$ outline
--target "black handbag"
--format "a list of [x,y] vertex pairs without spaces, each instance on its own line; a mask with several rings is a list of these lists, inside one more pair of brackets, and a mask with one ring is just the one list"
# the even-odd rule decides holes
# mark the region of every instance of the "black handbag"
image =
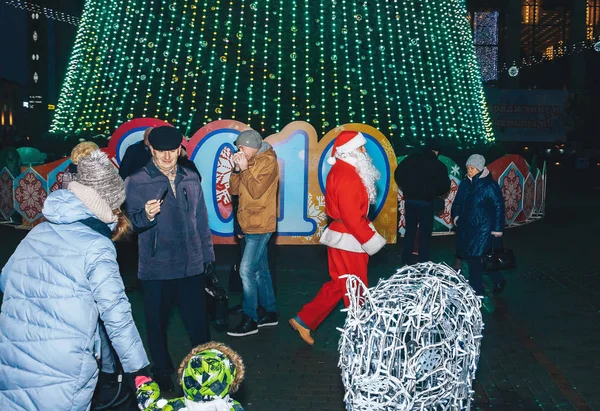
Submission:
[[484,253],[482,260],[485,272],[494,272],[503,270],[514,269],[517,265],[515,256],[512,249],[507,249],[503,239],[500,239],[501,247],[495,247],[496,239],[494,238],[492,242],[492,246],[490,250]]

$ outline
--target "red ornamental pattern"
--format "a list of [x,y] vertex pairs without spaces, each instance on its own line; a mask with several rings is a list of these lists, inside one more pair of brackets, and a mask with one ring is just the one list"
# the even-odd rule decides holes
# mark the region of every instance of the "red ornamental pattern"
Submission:
[[232,209],[232,202],[231,195],[229,191],[229,180],[231,173],[234,168],[233,157],[233,153],[229,147],[225,147],[221,152],[219,156],[216,171],[216,182],[215,186],[217,203],[220,213],[223,218],[227,218],[231,215]]
[[398,229],[404,229],[405,227],[405,206],[404,197],[402,192],[399,188],[398,191],[398,200],[399,218]]
[[459,184],[455,180],[451,178],[451,185],[450,190],[446,199],[445,200],[445,204],[444,211],[439,217],[448,225],[452,224],[452,220],[451,215],[452,204],[456,196],[458,190]]
[[0,176],[0,211],[5,218],[7,218],[13,209],[13,181],[7,172],[3,172]]
[[523,192],[519,177],[514,168],[511,168],[507,175],[504,178],[502,186],[502,191],[505,202],[506,220],[511,224],[519,210]]
[[525,183],[524,187],[523,208],[523,212],[526,218],[529,218],[531,215],[533,210],[535,197],[535,186],[532,175],[530,174]]
[[64,172],[59,172],[56,177],[56,181],[52,186],[50,189],[50,192],[53,192],[62,188],[62,187]]
[[44,189],[41,181],[31,172],[29,172],[19,181],[18,186],[15,191],[15,198],[19,206],[20,211],[22,211],[28,219],[33,220],[42,210],[43,204],[47,196],[47,193]]

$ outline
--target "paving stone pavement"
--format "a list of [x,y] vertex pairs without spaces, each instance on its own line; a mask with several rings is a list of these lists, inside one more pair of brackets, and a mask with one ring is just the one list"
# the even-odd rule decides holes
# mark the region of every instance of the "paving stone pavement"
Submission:
[[[579,173],[554,169],[549,172],[547,217],[539,222],[506,231],[506,244],[516,252],[519,268],[507,274],[508,284],[505,292],[497,298],[485,297],[483,311],[485,327],[475,389],[475,407],[482,410],[600,410],[600,327],[600,267],[597,263],[598,251],[596,233],[600,232],[600,220],[596,215],[600,191],[595,186],[596,172]],[[344,323],[341,303],[314,334],[316,344],[312,348],[305,345],[287,325],[287,320],[312,298],[327,277],[326,250],[322,247],[279,246],[272,258],[276,268],[278,307],[281,315],[280,324],[270,329],[262,329],[258,335],[242,338],[228,337],[223,330],[212,329],[212,339],[228,343],[242,355],[247,367],[247,377],[236,397],[249,411],[344,410],[344,392],[337,363],[338,327]],[[399,246],[391,244],[371,259],[369,275],[371,285],[395,272],[398,262]],[[178,312],[174,312],[169,323],[169,343],[174,363],[184,357],[191,347]],[[0,264],[2,266],[26,232],[0,226],[1,243]],[[432,260],[453,262],[454,237],[435,237],[432,242]],[[230,246],[216,246],[219,279],[225,284],[236,254]],[[141,292],[134,291],[129,294],[136,322],[145,340]],[[132,264],[128,255],[121,255],[126,282],[130,280]],[[230,307],[239,302],[240,294],[230,295]],[[239,322],[239,315],[231,315],[231,324]]]

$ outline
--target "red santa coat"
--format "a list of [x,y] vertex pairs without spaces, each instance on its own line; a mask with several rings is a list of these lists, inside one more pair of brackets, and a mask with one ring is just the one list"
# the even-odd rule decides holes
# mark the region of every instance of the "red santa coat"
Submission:
[[329,172],[326,183],[326,193],[325,198],[327,215],[334,220],[324,232],[319,242],[329,247],[357,253],[367,253],[371,255],[375,254],[386,244],[386,240],[375,229],[367,217],[369,208],[369,200],[367,191],[354,166],[348,162],[338,159]]

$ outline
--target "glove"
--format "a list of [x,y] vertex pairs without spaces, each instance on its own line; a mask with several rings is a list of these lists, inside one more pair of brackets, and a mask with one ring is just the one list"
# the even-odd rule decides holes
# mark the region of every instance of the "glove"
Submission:
[[151,380],[149,369],[148,366],[137,371],[130,373],[124,373],[124,381],[135,394],[138,387],[142,384]]
[[210,262],[205,262],[204,265],[204,272],[202,273],[208,277],[212,276],[212,275],[214,271],[215,265],[214,261]]

